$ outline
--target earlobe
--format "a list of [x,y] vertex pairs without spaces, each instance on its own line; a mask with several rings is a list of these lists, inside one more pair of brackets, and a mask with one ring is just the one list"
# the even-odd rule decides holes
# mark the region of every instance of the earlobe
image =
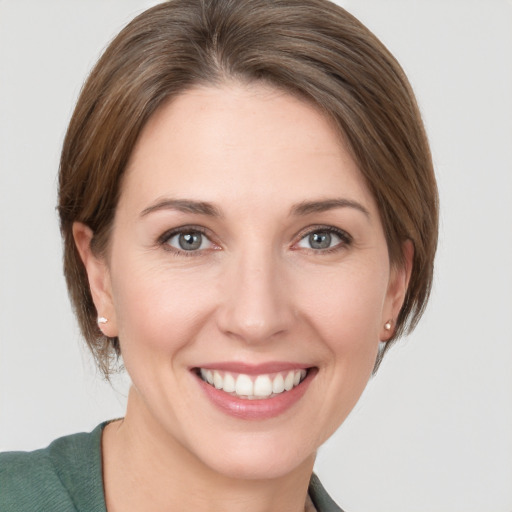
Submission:
[[105,336],[112,337],[117,337],[117,330],[112,295],[110,275],[108,267],[104,258],[97,255],[92,251],[91,244],[93,237],[93,231],[83,223],[75,222],[73,225],[73,235],[76,246],[87,273],[91,293],[98,315],[99,319],[108,319],[108,322],[102,321],[98,321],[98,326]]
[[403,263],[392,268],[387,292],[386,305],[383,313],[382,324],[381,341],[387,341],[394,335],[396,322],[405,299],[411,275],[414,253],[414,247],[411,240],[406,240],[403,244],[402,248],[403,256]]

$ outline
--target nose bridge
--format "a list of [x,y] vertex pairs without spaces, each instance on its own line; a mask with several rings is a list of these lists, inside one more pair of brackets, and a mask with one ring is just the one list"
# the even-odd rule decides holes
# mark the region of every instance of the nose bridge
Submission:
[[252,343],[263,342],[289,329],[293,318],[291,303],[284,286],[283,265],[278,255],[273,251],[272,247],[259,245],[245,248],[234,257],[226,276],[223,305],[220,315],[220,327],[225,332],[243,339],[247,342]]

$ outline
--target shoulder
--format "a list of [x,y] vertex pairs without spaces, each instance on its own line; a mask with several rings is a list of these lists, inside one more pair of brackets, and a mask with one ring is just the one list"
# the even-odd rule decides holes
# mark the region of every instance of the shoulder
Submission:
[[51,460],[49,447],[32,452],[11,452],[0,454],[0,510],[7,512],[24,511],[32,510],[36,511],[51,510],[75,510],[67,492],[59,478],[58,473]]
[[[8,452],[0,454],[0,511],[5,512],[40,511],[69,512],[83,510],[93,510],[104,511],[103,492],[101,473],[101,433],[103,424],[90,433],[75,434],[57,439],[46,448],[30,452]],[[88,508],[82,507],[85,502]]]

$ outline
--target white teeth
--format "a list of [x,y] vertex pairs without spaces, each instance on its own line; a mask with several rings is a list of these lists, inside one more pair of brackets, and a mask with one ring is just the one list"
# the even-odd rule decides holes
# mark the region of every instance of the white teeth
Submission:
[[213,374],[213,383],[214,387],[218,389],[222,389],[223,387],[223,379],[219,372],[218,371],[214,371]]
[[273,379],[272,388],[273,393],[278,394],[283,392],[285,388],[284,385],[284,379],[281,374],[279,374]]
[[240,397],[251,399],[259,399],[268,397],[279,394],[285,391],[289,391],[299,384],[307,375],[306,369],[277,373],[272,377],[267,374],[259,375],[254,377],[244,374],[239,374],[235,377],[230,373],[224,373],[220,371],[201,368],[199,373],[202,379],[212,385],[217,389],[221,389],[226,392],[235,394]]
[[235,391],[237,395],[244,395],[248,396],[253,395],[253,385],[252,381],[249,376],[243,374],[239,374],[236,381]]
[[294,373],[296,372],[290,371],[284,380],[284,387],[286,391],[288,391],[292,389],[294,384]]
[[235,380],[232,375],[228,373],[228,374],[225,375],[224,380],[223,390],[226,392],[230,393],[231,392],[235,392],[236,386]]
[[254,385],[254,395],[260,397],[266,397],[271,395],[273,386],[271,381],[268,375],[261,375],[256,378]]

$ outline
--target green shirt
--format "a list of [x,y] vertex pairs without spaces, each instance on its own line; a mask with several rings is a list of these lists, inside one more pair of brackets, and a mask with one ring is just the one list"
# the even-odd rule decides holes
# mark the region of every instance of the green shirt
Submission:
[[[106,423],[101,423],[90,433],[81,433],[67,436],[57,439],[46,448],[30,452],[8,452],[0,454],[0,512],[106,512],[102,476],[101,445],[101,433]],[[326,492],[317,477],[313,473],[309,488],[309,494],[318,512],[342,512]]]

